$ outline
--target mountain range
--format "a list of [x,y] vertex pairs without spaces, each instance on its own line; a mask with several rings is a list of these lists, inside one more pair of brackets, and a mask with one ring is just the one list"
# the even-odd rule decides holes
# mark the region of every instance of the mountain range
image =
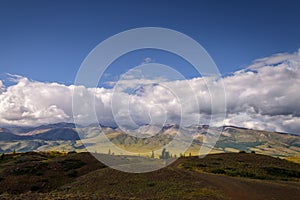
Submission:
[[[135,152],[140,151],[141,154],[157,149],[175,140],[174,145],[181,141],[177,141],[175,136],[179,133],[190,134],[194,139],[190,147],[185,154],[190,154],[197,155],[201,146],[204,145],[203,138],[208,135],[214,135],[221,133],[211,153],[234,152],[245,151],[254,152],[279,157],[298,157],[300,154],[300,136],[291,134],[248,129],[234,126],[212,127],[205,125],[198,125],[182,128],[175,124],[168,124],[162,127],[151,126],[149,125],[142,126],[136,130],[121,130],[120,128],[103,126],[99,129],[94,124],[86,127],[77,127],[72,123],[58,123],[56,124],[51,124],[34,127],[10,127],[0,128],[0,152],[7,153],[14,151],[20,152],[37,151],[51,151],[55,150],[64,151],[86,151],[86,150],[103,153],[107,153],[109,147],[106,140],[103,140],[103,133],[113,143],[117,146],[127,150]],[[185,152],[177,152],[173,150],[173,155],[178,155]],[[116,154],[121,153],[116,151]]]

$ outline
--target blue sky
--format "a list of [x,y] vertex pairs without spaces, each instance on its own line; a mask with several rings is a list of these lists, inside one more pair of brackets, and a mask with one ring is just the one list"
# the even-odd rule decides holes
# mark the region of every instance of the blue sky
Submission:
[[[122,31],[134,28],[151,26],[152,27],[163,27],[173,29],[188,35],[200,43],[207,50],[218,66],[222,74],[233,72],[250,64],[255,59],[282,52],[295,52],[300,46],[300,28],[299,24],[300,14],[299,9],[300,3],[296,1],[247,1],[243,2],[237,1],[114,1],[31,1],[1,0],[0,8],[0,78],[4,78],[6,73],[21,75],[38,81],[57,82],[69,85],[73,83],[78,69],[81,63],[90,51],[99,43],[109,37]],[[118,74],[132,67],[140,64],[144,58],[149,57],[160,63],[175,66],[179,71],[183,71],[188,78],[195,76],[195,72],[183,61],[169,54],[149,50],[133,53],[115,62],[108,74],[111,75],[110,79],[114,79]]]
[[[81,113],[77,116],[86,123],[90,123],[94,120],[88,110],[94,110],[84,101],[94,94],[98,104],[96,113],[100,123],[109,125],[116,122],[116,116],[120,116],[126,125],[130,119],[127,115],[126,98],[133,98],[132,116],[142,124],[148,124],[150,115],[163,122],[164,113],[169,113],[166,119],[171,123],[178,123],[180,107],[186,108],[187,123],[194,119],[201,119],[200,124],[209,124],[211,117],[212,107],[222,111],[225,107],[222,103],[221,92],[226,93],[226,120],[216,120],[218,126],[224,124],[264,130],[299,133],[300,127],[299,89],[300,81],[300,14],[299,9],[300,3],[296,1],[223,1],[219,0],[185,1],[77,1],[41,0],[37,1],[27,0],[0,0],[0,125],[19,125],[32,126],[49,123],[72,122],[74,115],[72,107],[74,87],[86,95],[79,98]],[[122,74],[148,60],[154,62],[169,66],[183,74],[188,81],[172,81],[164,88],[144,78],[129,80],[125,79],[120,82],[144,93],[141,95],[131,95],[121,91],[122,97],[112,95],[114,90],[108,87],[96,89],[96,95],[88,88],[72,86],[79,68],[86,56],[102,41],[120,32],[139,27],[160,27],[172,29],[186,34],[201,44],[214,60],[224,77],[215,81],[209,77],[193,78],[200,75],[183,59],[171,53],[152,49],[141,50],[128,53],[115,60],[107,71],[100,85],[109,81],[116,82]],[[185,104],[176,103],[173,93],[166,93],[168,86]],[[187,82],[195,92],[191,94],[187,89]],[[110,103],[116,98],[116,110]],[[192,103],[193,95],[200,101]],[[250,66],[252,70],[240,70]],[[210,105],[215,99],[217,106]],[[6,74],[20,75],[12,77]],[[149,86],[139,88],[143,84]]]

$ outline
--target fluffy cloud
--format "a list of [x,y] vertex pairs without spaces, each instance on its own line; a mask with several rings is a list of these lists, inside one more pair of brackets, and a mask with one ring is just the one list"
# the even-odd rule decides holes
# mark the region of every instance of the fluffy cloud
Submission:
[[227,94],[227,103],[228,114],[227,123],[252,128],[256,128],[280,131],[285,131],[297,133],[300,128],[300,124],[298,123],[300,115],[300,108],[298,105],[300,98],[299,88],[300,82],[300,53],[299,52],[292,54],[278,54],[270,57],[257,60],[247,69],[239,71],[228,77],[224,78],[224,82]]
[[2,93],[3,89],[3,84],[1,80],[0,81],[0,95]]
[[63,121],[68,120],[72,112],[70,104],[71,102],[71,95],[70,88],[56,83],[43,83],[39,82],[31,81],[26,78],[22,77],[15,77],[16,84],[5,89],[0,96],[0,123],[10,125],[30,125],[47,123],[51,123],[59,121]]
[[[216,112],[222,111],[222,103],[218,104],[218,94],[220,94],[224,84],[226,95],[226,107],[227,113],[225,121],[214,121],[218,125],[233,125],[256,129],[261,129],[275,131],[299,133],[300,127],[300,94],[299,90],[300,80],[300,52],[291,54],[279,54],[257,60],[249,67],[222,78],[206,77],[183,80],[162,81],[158,85],[156,80],[144,79],[132,77],[115,84],[120,89],[88,88],[81,86],[67,86],[55,83],[46,83],[33,81],[23,77],[15,77],[16,84],[5,88],[0,80],[0,125],[34,125],[64,121],[71,121],[75,119],[83,123],[95,123],[93,115],[98,118],[99,122],[105,125],[112,125],[116,123],[122,126],[138,126],[139,124],[177,123],[182,119],[186,125],[198,121],[202,124],[210,123],[210,115],[212,111],[211,102],[214,102]],[[75,90],[76,100],[74,105],[76,112],[74,117],[72,111],[72,95]],[[95,99],[95,106],[89,103],[88,99]],[[127,87],[131,88],[130,92]]]

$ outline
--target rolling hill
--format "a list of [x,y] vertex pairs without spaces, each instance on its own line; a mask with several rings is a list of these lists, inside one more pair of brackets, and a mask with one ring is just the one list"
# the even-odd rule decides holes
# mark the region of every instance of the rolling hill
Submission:
[[[0,198],[10,200],[18,199],[22,200],[33,199],[107,199],[184,199],[196,199],[217,200],[230,199],[234,200],[247,199],[287,199],[291,200],[298,199],[300,188],[300,164],[293,163],[285,160],[262,155],[247,153],[236,153],[212,154],[202,159],[193,156],[180,158],[168,167],[148,173],[132,174],[118,171],[105,166],[88,153],[84,153],[34,152],[7,154],[0,162]],[[117,160],[129,158],[126,156],[114,156],[105,155]],[[143,162],[148,158],[136,157],[130,157],[138,162]]]
[[[238,127],[227,126],[223,127],[211,127],[199,125],[192,126],[180,129],[176,124],[167,125],[161,128],[158,127],[142,126],[137,130],[132,130],[130,135],[115,127],[103,127],[100,129],[94,126],[83,127],[75,128],[75,124],[65,123],[58,123],[29,128],[27,127],[23,128],[19,127],[0,129],[0,151],[6,153],[16,150],[17,152],[57,150],[64,151],[86,151],[86,147],[93,152],[108,153],[108,148],[107,141],[103,140],[103,134],[113,143],[123,149],[134,152],[144,153],[149,156],[149,151],[160,148],[174,139],[174,145],[179,144],[182,140],[176,140],[175,135],[183,133],[191,135],[194,139],[190,148],[184,152],[173,150],[172,154],[177,155],[185,153],[188,154],[197,155],[201,146],[204,145],[203,138],[210,135],[217,135],[221,132],[216,144],[210,153],[234,152],[245,151],[249,152],[253,151],[257,153],[279,157],[299,157],[300,153],[300,136],[286,133],[269,132],[265,131],[247,129]],[[121,154],[116,151],[115,154]]]

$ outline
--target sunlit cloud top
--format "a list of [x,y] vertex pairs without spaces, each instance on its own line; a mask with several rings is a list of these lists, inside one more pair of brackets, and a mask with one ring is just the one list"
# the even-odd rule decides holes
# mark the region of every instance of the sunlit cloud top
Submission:
[[[212,78],[202,77],[186,80],[166,80],[165,84],[176,90],[176,93],[181,94],[186,98],[184,101],[188,102],[191,97],[186,92],[184,85],[188,84],[193,89],[198,100],[198,105],[192,104],[187,104],[186,115],[192,118],[198,117],[201,124],[209,123],[211,110],[210,101],[210,92],[217,92],[220,88],[221,81],[223,82],[226,90],[227,112],[225,121],[216,122],[210,125],[234,125],[249,128],[285,132],[299,133],[300,127],[300,109],[299,105],[300,99],[299,87],[300,83],[300,55],[298,51],[290,54],[286,53],[255,60],[253,64],[244,69],[222,78],[222,80],[216,80]],[[72,105],[72,91],[76,88],[80,88],[82,95],[82,109],[87,110],[86,115],[76,116],[86,123],[94,123],[89,115],[88,111],[94,109],[84,104],[84,99],[95,96],[96,100],[96,113],[101,124],[106,125],[113,125],[115,123],[111,108],[111,100],[114,90],[106,88],[87,88],[83,86],[67,86],[63,84],[41,82],[30,80],[26,77],[14,76],[10,76],[16,83],[6,87],[0,79],[0,126],[18,125],[25,126],[32,126],[49,123],[63,122],[73,122]],[[164,119],[168,123],[176,123],[180,116],[180,106],[172,94],[167,92],[161,86],[153,84],[153,80],[149,80],[147,85],[133,94],[129,94],[125,91],[118,91],[121,96],[131,95],[131,99],[134,103],[131,113],[132,118],[138,120],[139,124],[149,123],[149,116],[144,114],[150,111],[159,119]],[[132,85],[141,84],[139,80],[127,77],[122,83]],[[207,91],[206,84],[214,85],[214,90]],[[118,115],[122,115],[122,110],[117,111]],[[152,107],[156,105],[159,107]]]

